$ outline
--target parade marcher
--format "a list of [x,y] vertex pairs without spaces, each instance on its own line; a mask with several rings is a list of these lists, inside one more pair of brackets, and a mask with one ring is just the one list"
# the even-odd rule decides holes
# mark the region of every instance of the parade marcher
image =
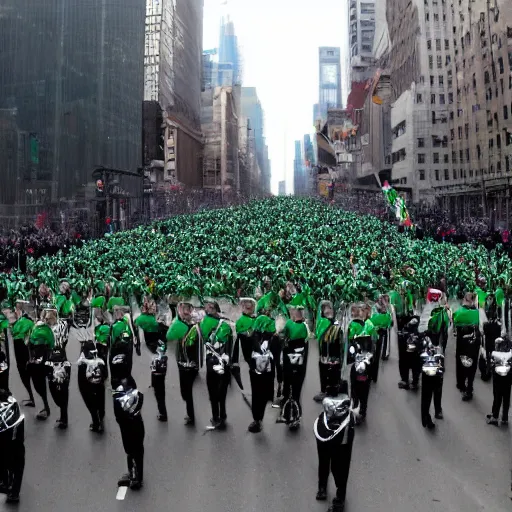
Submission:
[[207,374],[206,378],[212,413],[211,423],[214,428],[219,429],[225,428],[227,416],[226,409],[226,399],[227,391],[230,380],[230,365],[239,361],[232,361],[233,347],[233,333],[230,325],[227,320],[220,317],[221,310],[219,304],[212,300],[206,302],[204,307],[206,315],[200,323],[200,328],[205,350]]
[[165,400],[165,380],[167,372],[167,351],[166,334],[167,328],[165,325],[158,322],[156,317],[157,309],[154,299],[145,296],[142,308],[142,312],[136,319],[134,323],[137,340],[139,328],[144,333],[144,337],[147,347],[153,355],[151,366],[151,386],[153,387],[158,409],[157,419],[163,422],[167,422],[167,412]]
[[389,330],[392,325],[392,317],[388,308],[388,304],[386,296],[381,296],[375,305],[373,313],[370,319],[377,332],[377,337],[374,356],[372,366],[372,378],[373,382],[377,383],[381,356],[383,360],[387,359],[388,347]]
[[28,370],[36,391],[41,397],[44,407],[36,416],[38,420],[46,420],[50,414],[50,409],[47,396],[47,382],[46,384],[47,368],[46,363],[49,359],[55,344],[55,338],[51,327],[47,322],[51,320],[44,314],[44,320],[38,320],[34,326],[30,334],[28,343],[29,355]]
[[282,356],[283,364],[283,397],[280,421],[285,422],[292,429],[296,429],[300,426],[300,422],[302,415],[302,409],[300,400],[302,388],[306,373],[308,352],[309,348],[309,332],[304,317],[302,307],[290,307],[291,319],[287,321],[282,334],[283,340]]
[[508,425],[508,417],[510,402],[512,383],[512,344],[509,338],[505,337],[498,337],[495,342],[495,351],[492,352],[491,357],[493,372],[492,376],[493,380],[493,402],[491,415],[487,415],[487,424],[498,425],[499,414],[502,406],[502,425]]
[[7,503],[18,503],[22,482],[25,464],[24,425],[24,417],[16,400],[8,390],[0,388],[0,493],[7,494]]
[[17,319],[11,328],[15,358],[21,381],[29,394],[29,399],[22,401],[22,405],[29,407],[35,407],[35,402],[31,384],[30,372],[28,367],[29,357],[28,340],[31,332],[35,324],[26,311],[29,301],[17,300],[15,312]]
[[336,495],[328,512],[343,512],[345,507],[346,491],[350,468],[355,429],[355,418],[351,408],[351,399],[346,395],[342,394],[337,398],[326,397],[323,402],[323,411],[315,421],[314,430],[317,445],[318,461],[318,491],[315,499],[322,501],[327,500],[327,489],[329,474],[332,473],[336,487]]
[[9,321],[1,311],[0,314],[0,388],[9,391],[10,360],[9,328]]
[[319,364],[320,386],[320,393],[315,396],[314,400],[321,403],[327,395],[333,396],[333,389],[339,389],[341,377],[343,354],[343,333],[341,328],[335,320],[334,305],[329,301],[322,301],[319,305],[316,323],[316,338],[319,344]]
[[477,368],[481,342],[480,319],[479,311],[476,306],[476,298],[474,293],[467,293],[464,298],[461,307],[453,314],[453,324],[456,331],[456,373],[457,387],[462,394],[462,401],[470,401],[473,397],[473,384],[475,375]]
[[445,353],[448,339],[448,332],[451,321],[451,312],[447,303],[446,293],[440,291],[440,293],[431,293],[427,294],[427,301],[435,306],[430,312],[430,316],[428,320],[428,334],[434,346],[439,346],[442,348],[443,354]]
[[237,341],[235,352],[240,346],[245,359],[249,366],[249,372],[252,394],[252,401],[251,405],[253,421],[248,428],[249,432],[256,433],[261,432],[267,402],[272,402],[274,391],[275,365],[273,350],[279,352],[279,340],[276,334],[275,322],[269,315],[261,314],[255,319],[256,300],[243,297],[240,301],[242,308],[242,315],[236,323]]
[[141,413],[144,398],[142,393],[138,391],[137,386],[133,378],[130,375],[119,380],[113,390],[114,408],[114,413],[118,424],[120,428],[123,445],[127,458],[128,473],[123,475],[118,482],[118,486],[128,486],[133,490],[137,490],[141,488],[143,484],[144,456],[144,442],[145,432],[144,425]]
[[59,429],[66,429],[68,425],[69,384],[71,373],[71,365],[66,356],[66,347],[68,339],[66,330],[62,330],[62,324],[58,324],[57,310],[48,308],[42,311],[44,322],[52,329],[54,337],[54,346],[50,354],[47,363],[47,373],[50,392],[55,403],[60,409],[60,416],[56,423]]
[[491,355],[495,348],[495,340],[500,337],[502,328],[496,299],[494,295],[487,295],[485,302],[485,308],[486,320],[483,324],[484,344],[484,348],[485,356],[482,354],[479,359],[479,365],[480,367],[482,380],[486,381],[490,380],[493,374],[493,370],[491,360],[492,359]]
[[424,351],[421,355],[422,363],[421,409],[422,424],[424,428],[433,429],[435,427],[430,414],[430,406],[433,398],[436,419],[443,419],[442,403],[442,393],[444,374],[445,370],[444,365],[444,356],[442,353],[442,348],[434,345],[429,337],[423,337]]
[[195,416],[193,396],[193,385],[202,364],[203,344],[201,330],[198,324],[194,324],[192,317],[193,307],[192,300],[178,302],[177,307],[177,316],[170,326],[166,336],[168,342],[176,342],[176,358],[179,374],[181,396],[186,405],[186,411],[185,424],[188,426],[195,426]]
[[35,302],[35,307],[37,319],[41,319],[42,314],[45,309],[49,308],[54,307],[53,299],[51,291],[47,285],[43,283],[41,283],[38,290]]
[[140,348],[140,344],[138,340],[134,344],[134,331],[130,316],[130,307],[117,305],[113,307],[114,321],[111,328],[111,341],[109,359],[110,372],[113,388],[120,379],[131,376],[133,361],[133,350],[135,345],[137,355],[141,355]]
[[[421,372],[421,364],[422,340],[418,332],[420,320],[418,316],[413,316],[405,326],[398,333],[399,370],[401,380],[397,386],[401,389],[417,391],[418,387]],[[412,381],[409,381],[410,374],[412,374]]]
[[[97,332],[95,336],[96,341],[86,340],[81,343],[81,351],[80,356],[77,362],[78,368],[78,385],[80,393],[91,416],[92,421],[89,427],[89,431],[100,433],[104,432],[105,400],[105,387],[104,383],[107,378],[108,374],[106,359],[99,354],[98,348],[107,346],[109,334],[108,332]],[[102,326],[96,326],[96,332]]]

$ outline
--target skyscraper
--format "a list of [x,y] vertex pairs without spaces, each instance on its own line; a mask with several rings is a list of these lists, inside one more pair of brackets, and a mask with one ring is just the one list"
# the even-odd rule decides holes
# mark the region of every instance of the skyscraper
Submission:
[[304,164],[302,149],[302,145],[300,140],[295,141],[294,173],[294,195],[303,195],[305,192],[305,184],[304,173],[305,169]]
[[242,81],[241,62],[237,37],[235,33],[234,23],[227,16],[222,18],[221,24],[219,44],[219,48],[218,71],[216,85],[221,86],[241,85]]
[[[71,0],[3,0],[0,18],[0,113],[0,138],[7,130],[13,143],[0,153],[0,202],[1,216],[22,215],[28,218],[44,206],[73,196],[92,180],[91,173],[95,166],[102,165],[109,167],[135,170],[141,164],[141,110],[143,95],[143,70],[145,5],[138,0],[115,2]],[[8,205],[18,204],[17,211]]]
[[319,101],[318,114],[322,120],[326,120],[328,108],[342,108],[341,83],[341,74],[340,47],[319,47]]
[[374,0],[350,0],[349,7],[349,38],[351,77],[351,82],[360,82],[364,81],[372,76],[374,71],[374,63],[373,48],[375,33],[375,4]]

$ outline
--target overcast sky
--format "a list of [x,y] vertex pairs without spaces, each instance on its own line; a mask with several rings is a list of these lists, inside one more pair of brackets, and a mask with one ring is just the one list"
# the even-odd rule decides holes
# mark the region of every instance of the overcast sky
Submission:
[[[204,49],[218,48],[220,18],[227,8],[234,22],[243,58],[243,85],[256,87],[265,112],[266,132],[272,167],[272,190],[277,193],[277,183],[286,177],[288,193],[292,191],[293,175],[294,141],[302,138],[304,134],[313,132],[313,104],[318,101],[318,46],[340,46],[342,50],[342,74],[345,68],[347,32],[347,0],[229,0],[227,7],[221,7],[222,0],[205,0],[204,21]],[[342,94],[344,104],[346,97],[346,84],[342,81],[344,88]]]

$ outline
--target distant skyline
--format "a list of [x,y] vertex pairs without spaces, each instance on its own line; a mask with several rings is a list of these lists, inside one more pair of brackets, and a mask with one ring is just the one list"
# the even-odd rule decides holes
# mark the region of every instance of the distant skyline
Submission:
[[221,16],[228,13],[233,21],[241,52],[243,85],[256,87],[265,113],[265,130],[272,168],[272,191],[277,194],[279,181],[286,179],[287,189],[291,190],[293,179],[294,141],[303,139],[304,134],[313,133],[312,114],[313,105],[318,102],[318,47],[323,46],[341,46],[342,86],[344,104],[349,84],[345,75],[347,54],[347,4],[345,0],[337,3],[325,0],[317,0],[314,4],[307,0],[261,0],[257,3],[246,0],[230,0],[225,7],[222,0],[205,0],[203,49],[218,48]]

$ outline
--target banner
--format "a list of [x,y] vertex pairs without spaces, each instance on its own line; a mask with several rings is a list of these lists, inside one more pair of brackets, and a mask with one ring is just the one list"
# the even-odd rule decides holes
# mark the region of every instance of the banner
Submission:
[[395,217],[399,220],[401,225],[408,227],[412,227],[412,223],[408,211],[406,207],[405,200],[400,196],[398,194],[394,188],[390,186],[386,180],[382,186],[382,190],[386,198],[391,209],[394,209],[395,213]]

